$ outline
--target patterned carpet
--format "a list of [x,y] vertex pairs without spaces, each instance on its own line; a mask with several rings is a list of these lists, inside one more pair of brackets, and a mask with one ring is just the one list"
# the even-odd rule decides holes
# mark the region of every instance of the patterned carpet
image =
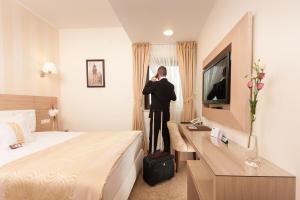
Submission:
[[168,181],[163,182],[152,187],[148,185],[143,181],[143,177],[141,172],[134,186],[130,196],[128,200],[169,200],[167,199],[174,200],[186,200],[187,198],[187,185],[186,181],[187,171],[186,164],[185,162],[181,162],[180,167],[178,173],[176,173],[174,177]]

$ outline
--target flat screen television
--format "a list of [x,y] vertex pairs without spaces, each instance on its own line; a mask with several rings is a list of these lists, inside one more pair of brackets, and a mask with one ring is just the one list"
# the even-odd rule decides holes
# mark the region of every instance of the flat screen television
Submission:
[[230,104],[230,70],[231,66],[230,51],[225,51],[215,59],[214,58],[213,62],[206,67],[203,72],[203,102],[205,105],[214,104]]

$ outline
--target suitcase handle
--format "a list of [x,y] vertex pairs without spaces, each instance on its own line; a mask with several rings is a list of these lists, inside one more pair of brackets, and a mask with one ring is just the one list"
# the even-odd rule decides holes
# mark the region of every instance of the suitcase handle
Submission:
[[[152,139],[151,152],[149,153],[154,154],[154,129],[155,115],[155,111],[153,111],[152,118]],[[163,117],[163,113],[161,110],[161,116],[160,121],[161,119],[160,126],[160,130],[158,134],[159,136],[160,134],[160,145],[162,148],[162,139],[163,141],[162,135],[162,131]],[[161,131],[161,135],[160,133]]]

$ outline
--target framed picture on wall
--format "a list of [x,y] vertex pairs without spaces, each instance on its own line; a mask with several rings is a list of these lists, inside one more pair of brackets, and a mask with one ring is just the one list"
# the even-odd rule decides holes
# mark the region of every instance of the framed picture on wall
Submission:
[[104,59],[95,59],[91,60],[86,60],[86,65],[87,83],[87,87],[105,87],[105,63]]

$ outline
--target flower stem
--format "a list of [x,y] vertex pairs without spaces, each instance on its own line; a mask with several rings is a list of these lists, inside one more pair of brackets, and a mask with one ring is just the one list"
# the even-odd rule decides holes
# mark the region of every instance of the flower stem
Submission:
[[253,122],[251,118],[250,131],[250,135],[248,141],[248,148],[250,148],[250,137],[252,136]]

